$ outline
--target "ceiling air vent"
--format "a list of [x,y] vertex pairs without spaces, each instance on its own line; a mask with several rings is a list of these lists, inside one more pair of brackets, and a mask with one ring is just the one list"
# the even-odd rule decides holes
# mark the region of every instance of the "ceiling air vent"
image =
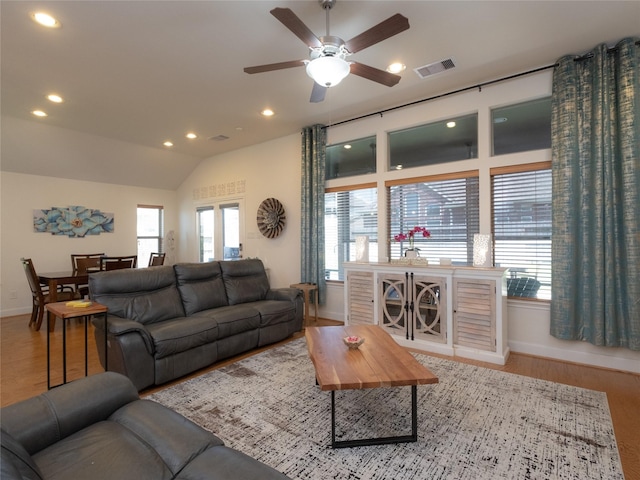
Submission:
[[221,141],[228,140],[230,137],[220,134],[222,135],[213,136],[209,137],[209,140],[214,141]]
[[435,74],[454,68],[455,66],[454,60],[451,58],[449,58],[444,60],[436,62],[420,67],[414,69],[418,76],[422,79]]

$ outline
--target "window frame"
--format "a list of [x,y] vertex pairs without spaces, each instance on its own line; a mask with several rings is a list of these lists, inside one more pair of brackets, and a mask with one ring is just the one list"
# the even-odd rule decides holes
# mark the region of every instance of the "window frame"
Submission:
[[[552,297],[551,284],[552,267],[551,256],[551,231],[547,239],[541,238],[545,235],[531,235],[526,238],[520,237],[525,240],[540,242],[548,241],[548,247],[547,256],[537,254],[544,249],[536,247],[535,263],[536,267],[535,277],[536,281],[542,280],[541,289],[537,290],[535,297],[525,296],[510,296],[506,298],[520,300],[544,302],[550,302]],[[493,246],[493,257],[495,265],[497,253],[496,246],[501,240],[501,236],[496,234],[496,205],[494,180],[496,176],[546,171],[551,175],[552,164],[550,160],[540,162],[494,167],[489,169],[491,185],[491,227]],[[521,266],[512,267],[501,263],[501,267],[510,269],[507,284],[517,278],[528,277],[528,275],[520,276]],[[551,184],[549,190],[549,222],[551,222],[552,209]],[[531,258],[532,252],[528,250],[524,258]],[[532,223],[535,218],[532,211]],[[548,282],[543,281],[548,275]],[[538,221],[534,228],[538,228]],[[541,292],[544,296],[538,297]],[[537,275],[541,275],[540,280]]]
[[[219,260],[238,260],[243,258],[244,220],[244,198],[226,198],[209,202],[204,202],[195,206],[195,227],[196,247],[199,262]],[[211,239],[212,243],[211,250],[213,257],[204,260],[203,253],[200,212],[212,211],[213,230]],[[230,236],[227,229],[228,223],[226,216],[226,211],[232,209],[237,209],[237,220],[232,223],[237,226],[237,235],[235,232]],[[237,236],[238,244],[228,245],[230,238]]]
[[[337,187],[329,187],[325,188],[325,199],[327,194],[336,193],[349,193],[360,190],[375,189],[376,199],[378,195],[378,184],[375,182],[368,182],[366,183],[354,184]],[[338,279],[334,279],[326,278],[329,271],[326,264],[327,239],[326,224],[326,199],[325,202],[325,277],[327,281],[343,282],[343,265],[344,261],[354,261],[352,260],[343,260],[342,250],[338,250]],[[377,250],[380,244],[380,237],[378,233],[375,243],[370,241],[369,246],[369,260],[374,256],[377,261]],[[376,208],[374,212],[376,220],[376,232],[379,224],[377,202],[376,200]],[[349,254],[352,246],[355,251],[355,239],[353,242],[349,241]],[[337,228],[338,232],[338,248],[340,244],[340,239],[339,228]],[[376,248],[370,248],[375,244]],[[338,209],[335,216],[338,216]],[[338,222],[342,221],[338,218]],[[351,216],[351,209],[349,213]]]
[[[409,186],[415,184],[424,184],[471,179],[476,179],[475,204],[475,216],[470,220],[474,221],[477,228],[473,228],[474,224],[469,222],[469,212],[465,215],[466,241],[466,260],[465,264],[470,264],[473,257],[473,233],[479,233],[480,218],[480,187],[479,183],[480,171],[475,169],[434,175],[411,177],[385,181],[386,196],[387,236],[387,258],[392,259],[397,258],[394,246],[398,244],[393,238],[399,233],[392,230],[391,188],[397,186]],[[416,226],[424,227],[432,233],[429,240],[421,240],[420,233],[415,241],[416,247],[425,249],[431,244],[429,248],[442,254],[431,254],[427,256],[436,257],[440,256],[450,258],[451,254],[445,246],[447,244],[446,237],[437,238],[433,235],[434,226],[438,229],[446,228],[441,219],[439,225],[429,225],[428,212],[432,205],[427,203],[424,207],[424,212],[419,212],[419,216],[425,216],[425,221],[413,222],[409,225],[405,226],[402,233],[406,233],[408,228]],[[400,243],[400,254],[406,247],[407,241]]]
[[138,260],[137,264],[138,268],[142,268],[148,266],[148,259],[144,261],[146,259],[141,259],[140,250],[140,240],[157,240],[157,251],[148,253],[164,253],[164,207],[161,205],[151,205],[139,204],[137,207],[137,214],[140,209],[158,210],[158,235],[138,235],[138,229],[139,225],[137,225],[137,250]]

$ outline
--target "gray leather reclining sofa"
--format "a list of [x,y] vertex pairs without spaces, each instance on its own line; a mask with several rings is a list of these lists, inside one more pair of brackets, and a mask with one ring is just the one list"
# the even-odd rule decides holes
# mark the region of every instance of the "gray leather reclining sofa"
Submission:
[[0,411],[2,428],[0,435],[1,444],[0,477],[4,480],[56,480],[60,479],[123,480],[207,479],[216,480],[281,480],[289,478],[270,467],[236,450],[225,446],[221,439],[170,409],[152,401],[139,399],[137,390],[128,378],[113,372],[106,372],[74,381],[27,400],[5,407]]
[[[206,263],[186,263],[167,266],[120,270],[96,273],[89,276],[90,298],[108,307],[108,370],[121,373],[129,377],[138,390],[154,385],[162,384],[231,356],[285,339],[302,328],[303,312],[303,300],[300,290],[288,288],[271,289],[263,264],[258,258],[234,261],[217,261]],[[97,316],[93,321],[100,358],[104,367],[104,320]]]

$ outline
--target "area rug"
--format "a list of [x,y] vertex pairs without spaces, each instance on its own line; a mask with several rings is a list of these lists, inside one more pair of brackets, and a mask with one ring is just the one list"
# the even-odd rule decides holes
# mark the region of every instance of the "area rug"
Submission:
[[[419,354],[414,356],[440,378],[440,384],[418,386],[418,442],[392,445],[331,449],[330,392],[322,392],[315,384],[313,366],[308,357],[305,340],[299,339],[145,397],[174,409],[222,438],[226,444],[256,458],[295,479],[457,479],[624,479],[605,393],[535,379]],[[379,436],[404,435],[410,432],[410,387],[342,391],[336,393],[336,440]]]

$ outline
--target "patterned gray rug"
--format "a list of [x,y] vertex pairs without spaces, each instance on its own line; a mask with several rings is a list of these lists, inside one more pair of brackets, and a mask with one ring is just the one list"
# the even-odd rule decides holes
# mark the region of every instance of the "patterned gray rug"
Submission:
[[[418,443],[336,449],[330,449],[330,392],[321,392],[315,384],[313,367],[308,357],[304,339],[300,339],[145,397],[170,407],[221,437],[226,443],[297,479],[561,479],[624,479],[605,393],[593,391],[416,354],[417,359],[439,376],[440,384],[418,386]],[[410,387],[336,392],[336,440],[366,437],[404,435],[410,432]]]

